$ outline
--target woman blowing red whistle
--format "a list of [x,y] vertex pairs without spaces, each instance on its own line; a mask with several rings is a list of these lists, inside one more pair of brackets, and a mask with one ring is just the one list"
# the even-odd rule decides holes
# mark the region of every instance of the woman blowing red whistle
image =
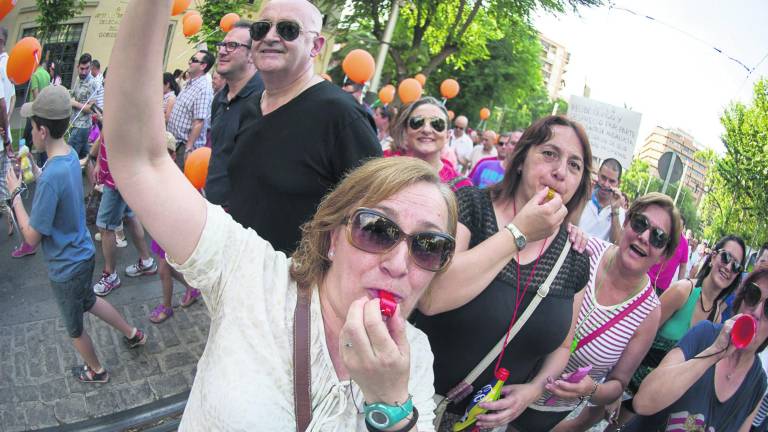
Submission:
[[[163,145],[164,125],[160,95],[163,48],[169,18],[170,0],[133,0],[127,6],[114,48],[106,94],[105,132],[113,175],[126,200],[168,255],[168,260],[192,285],[200,287],[211,317],[211,328],[179,430],[244,430],[288,431],[297,429],[297,407],[294,402],[294,372],[310,375],[310,390],[295,393],[298,399],[308,394],[311,417],[305,431],[433,431],[433,393],[432,354],[425,335],[404,321],[436,274],[444,270],[453,257],[457,212],[453,195],[430,166],[413,158],[374,159],[351,173],[322,201],[311,221],[305,226],[298,251],[290,258],[275,250],[254,231],[242,228],[219,207],[209,204],[195,191],[168,156]],[[258,19],[272,23],[294,22],[304,29],[294,40],[284,40],[272,25],[262,41],[254,41],[253,52],[258,57],[263,44],[270,44],[273,63],[293,64],[323,43],[316,31],[323,20],[318,10],[305,0],[273,0],[265,4]],[[293,329],[297,299],[309,300],[308,370],[294,370]],[[392,317],[382,320],[382,309]],[[133,76],[147,77],[137,83]]]

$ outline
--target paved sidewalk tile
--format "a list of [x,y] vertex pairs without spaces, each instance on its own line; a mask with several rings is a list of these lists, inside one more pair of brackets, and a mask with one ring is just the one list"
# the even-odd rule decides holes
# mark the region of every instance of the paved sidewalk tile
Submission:
[[157,304],[155,300],[149,303],[128,304],[117,308],[131,324],[139,326],[149,337],[147,345],[134,349],[127,349],[121,334],[91,314],[86,315],[85,328],[93,340],[100,360],[111,374],[108,384],[84,384],[73,377],[70,369],[82,363],[65,331],[59,317],[0,328],[0,432],[22,431],[73,423],[110,414],[139,406],[189,390],[193,381],[196,365],[204,347],[210,323],[204,303],[200,301],[186,309],[176,307],[173,317],[160,324],[153,324],[148,321],[149,312]]

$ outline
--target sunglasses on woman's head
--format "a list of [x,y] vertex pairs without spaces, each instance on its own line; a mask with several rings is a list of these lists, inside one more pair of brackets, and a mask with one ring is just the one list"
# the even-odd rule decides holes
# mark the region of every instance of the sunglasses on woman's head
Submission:
[[720,250],[715,253],[720,256],[721,262],[724,265],[728,268],[730,263],[730,269],[732,272],[737,274],[741,272],[742,266],[740,262],[729,252],[725,250]]
[[414,116],[408,119],[408,124],[409,128],[413,130],[418,130],[424,127],[425,124],[428,120],[430,125],[436,132],[443,132],[446,128],[447,124],[445,119],[438,117],[428,117]]
[[358,208],[347,221],[347,238],[350,244],[363,251],[376,254],[383,254],[392,250],[403,240],[407,240],[409,253],[415,264],[428,271],[436,272],[445,268],[451,260],[454,252],[455,240],[449,234],[428,231],[411,234],[406,234],[396,223],[380,212],[365,208]]
[[647,217],[640,213],[635,213],[630,218],[630,226],[635,233],[641,236],[645,231],[650,229],[649,243],[654,247],[658,249],[662,249],[665,248],[669,241],[669,235],[661,229],[657,227],[653,227]]
[[[757,306],[760,301],[762,297],[762,291],[758,285],[753,282],[745,285],[743,289],[744,289],[743,301],[748,307],[753,308]],[[768,298],[763,303],[763,316],[768,316]]]
[[[277,34],[284,40],[289,42],[296,40],[303,30],[298,22],[287,20],[279,21],[275,24]],[[251,38],[256,41],[261,41],[269,32],[274,23],[264,20],[254,22],[250,27]],[[317,31],[308,31],[307,32],[319,34]]]

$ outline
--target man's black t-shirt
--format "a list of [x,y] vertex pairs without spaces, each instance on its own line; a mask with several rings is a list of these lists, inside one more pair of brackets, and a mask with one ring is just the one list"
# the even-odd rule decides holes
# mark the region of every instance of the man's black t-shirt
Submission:
[[212,152],[205,187],[206,198],[212,203],[229,208],[228,199],[230,187],[227,169],[230,157],[234,149],[236,135],[239,129],[242,111],[247,99],[253,97],[257,97],[265,89],[259,73],[256,73],[232,100],[228,100],[229,85],[225,85],[214,97],[211,110],[211,146]]
[[279,250],[289,253],[294,252],[300,238],[300,226],[311,218],[322,197],[338,183],[346,172],[360,165],[366,158],[381,156],[381,148],[376,135],[374,121],[361,106],[339,88],[331,83],[324,81],[311,87],[286,104],[265,116],[261,114],[260,97],[249,98],[243,108],[240,128],[229,164],[231,190],[229,198],[230,214],[245,227],[252,228]]

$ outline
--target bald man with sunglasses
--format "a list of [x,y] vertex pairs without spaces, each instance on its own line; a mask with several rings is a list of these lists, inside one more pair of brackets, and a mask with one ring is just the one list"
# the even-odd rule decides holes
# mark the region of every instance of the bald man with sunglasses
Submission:
[[264,82],[264,91],[256,94],[246,102],[228,168],[231,190],[229,196],[230,214],[242,225],[256,230],[278,250],[290,253],[296,248],[300,235],[300,227],[313,214],[323,195],[340,181],[344,173],[357,166],[365,159],[382,155],[372,117],[362,107],[335,85],[322,79],[314,70],[314,61],[323,48],[325,40],[321,33],[323,19],[319,10],[306,0],[272,0],[265,4],[251,27],[253,61]]

